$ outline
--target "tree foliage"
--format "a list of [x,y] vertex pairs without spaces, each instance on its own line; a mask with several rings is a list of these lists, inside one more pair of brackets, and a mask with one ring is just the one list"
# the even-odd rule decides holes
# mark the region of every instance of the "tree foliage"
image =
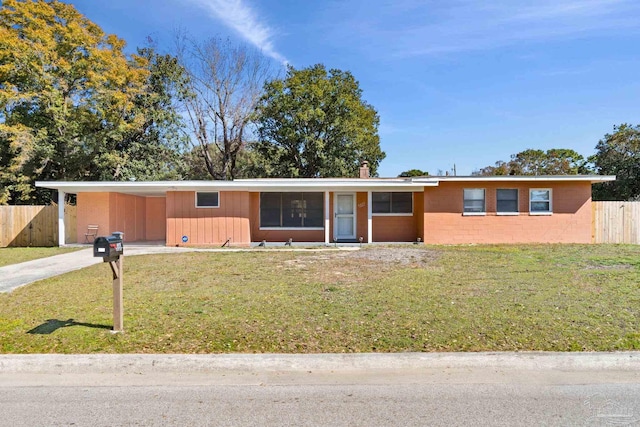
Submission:
[[134,127],[130,133],[125,136],[125,143],[123,147],[128,155],[128,160],[120,174],[123,179],[152,180],[177,179],[183,178],[187,167],[183,154],[184,149],[188,144],[182,117],[178,112],[178,103],[183,99],[187,77],[185,71],[178,63],[177,58],[167,54],[158,54],[153,47],[138,49],[138,55],[146,61],[146,67],[149,73],[143,91],[134,98],[133,114],[142,119],[139,126]]
[[83,16],[71,5],[56,1],[34,1],[4,0],[0,9],[0,182],[0,203],[49,202],[49,190],[34,189],[33,182],[39,180],[143,179],[155,176],[158,169],[156,152],[162,157],[163,137],[168,136],[158,130],[167,120],[167,104],[159,99],[167,94],[154,92],[162,85],[152,79],[159,74],[163,59],[148,51],[129,56],[124,53],[125,42],[113,35],[107,35],[95,24]]
[[[184,104],[191,133],[195,139],[190,155],[191,160],[200,159],[211,178],[222,180],[229,180],[237,177],[237,161],[250,135],[249,127],[265,81],[272,76],[270,61],[259,52],[252,50],[243,44],[235,45],[228,40],[214,38],[201,42],[189,38],[180,33],[177,37],[177,55],[181,65],[188,72],[187,89]],[[200,165],[194,165],[196,170],[201,169]]]
[[265,91],[257,110],[258,142],[253,146],[261,158],[261,175],[277,177],[340,177],[357,176],[361,161],[367,160],[374,176],[379,163],[385,156],[380,147],[378,132],[379,118],[376,110],[362,99],[360,86],[351,73],[335,69],[327,71],[321,64],[298,70],[289,65],[285,79],[276,79],[266,84]]
[[474,172],[474,175],[484,176],[507,175],[571,175],[589,172],[588,171],[584,157],[575,151],[570,149],[550,149],[546,151],[534,149],[528,149],[511,156],[511,160],[507,162],[501,161],[496,162],[494,166],[488,166]]
[[426,171],[423,171],[419,169],[409,169],[411,170],[404,171],[397,176],[402,177],[414,177],[427,176],[430,174]]
[[603,139],[598,142],[595,154],[589,158],[594,166],[596,173],[604,175],[616,175],[616,181],[597,184],[593,190],[593,199],[598,200],[640,200],[640,125],[633,126],[628,124],[622,124],[613,127],[613,133],[605,135]]

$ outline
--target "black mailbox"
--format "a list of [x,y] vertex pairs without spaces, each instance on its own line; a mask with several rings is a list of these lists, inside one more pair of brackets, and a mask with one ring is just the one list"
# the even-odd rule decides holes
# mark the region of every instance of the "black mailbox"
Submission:
[[114,233],[115,235],[103,237],[105,236],[98,237],[94,240],[94,244],[93,249],[94,257],[100,257],[105,258],[105,261],[114,260],[118,259],[120,255],[123,255],[123,243],[121,235],[117,235]]

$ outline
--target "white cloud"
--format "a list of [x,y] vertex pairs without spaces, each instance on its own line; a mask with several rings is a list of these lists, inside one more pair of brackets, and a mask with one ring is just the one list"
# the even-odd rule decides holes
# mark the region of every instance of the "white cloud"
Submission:
[[284,64],[288,63],[285,57],[277,51],[272,41],[274,34],[273,30],[267,25],[261,21],[254,10],[242,0],[189,0],[207,10],[210,14],[238,33],[246,40],[259,49],[266,55]]

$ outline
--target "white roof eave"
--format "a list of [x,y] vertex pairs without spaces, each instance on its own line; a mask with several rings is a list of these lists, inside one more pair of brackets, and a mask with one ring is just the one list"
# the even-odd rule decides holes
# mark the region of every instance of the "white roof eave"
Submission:
[[438,182],[434,180],[426,182],[415,183],[408,180],[396,180],[392,181],[382,180],[343,180],[311,180],[263,180],[211,181],[166,181],[128,182],[51,182],[39,181],[35,183],[37,187],[53,189],[70,193],[93,192],[112,192],[143,195],[162,195],[169,191],[260,191],[264,192],[271,191],[367,191],[382,190],[407,191],[423,191],[425,186],[437,186]]
[[[556,182],[581,182],[585,181],[594,183],[601,182],[616,181],[616,175],[550,175],[528,176],[520,175],[516,176],[512,175],[507,175],[503,176],[457,176],[433,177],[440,182],[492,182],[511,181],[518,182],[531,181],[535,182],[539,181]],[[423,178],[414,178],[413,182],[417,183],[421,182]]]

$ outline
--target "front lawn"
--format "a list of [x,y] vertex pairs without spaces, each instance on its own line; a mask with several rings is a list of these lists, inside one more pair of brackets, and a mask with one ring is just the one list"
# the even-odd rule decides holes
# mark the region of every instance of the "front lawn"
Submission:
[[8,265],[15,264],[36,259],[48,257],[65,253],[76,251],[83,248],[55,247],[34,247],[24,248],[22,247],[18,248],[10,247],[8,248],[0,248],[0,267]]
[[288,252],[257,249],[239,253],[191,253],[126,257],[125,262],[125,334],[111,334],[111,270],[104,263],[37,283],[0,295],[0,353],[90,353],[94,352],[167,353],[276,352],[280,353],[539,350],[552,351],[592,351],[640,349],[640,246],[596,245],[476,246],[407,246],[373,247],[353,252]]

